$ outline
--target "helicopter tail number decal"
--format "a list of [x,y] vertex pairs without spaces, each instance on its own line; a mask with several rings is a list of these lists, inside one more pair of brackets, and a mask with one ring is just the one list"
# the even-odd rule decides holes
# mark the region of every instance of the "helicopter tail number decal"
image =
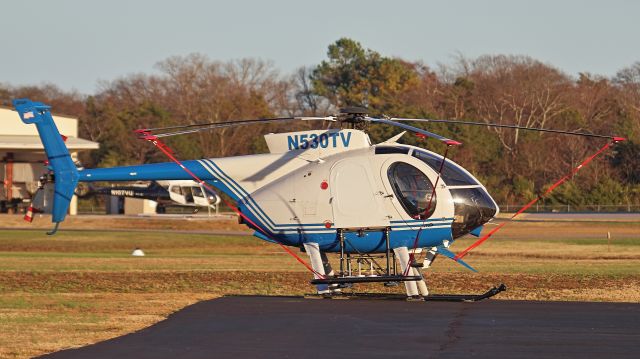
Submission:
[[322,148],[327,148],[329,147],[336,148],[340,145],[345,148],[349,147],[351,139],[352,133],[338,132],[334,132],[330,133],[326,133],[318,134],[314,133],[308,134],[295,134],[287,136],[288,150],[306,149],[310,148],[314,149],[319,147]]
[[290,151],[302,150],[307,151],[317,151],[326,154],[341,152],[354,149],[370,147],[371,143],[367,134],[361,131],[346,129],[331,129],[327,130],[315,130],[298,132],[274,134],[268,134],[264,136],[271,153],[284,153]]

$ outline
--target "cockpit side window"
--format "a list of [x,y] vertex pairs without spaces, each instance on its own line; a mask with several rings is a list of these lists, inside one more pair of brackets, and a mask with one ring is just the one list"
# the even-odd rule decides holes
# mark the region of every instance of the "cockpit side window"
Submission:
[[193,195],[196,197],[205,197],[205,196],[201,188],[199,187],[194,187],[196,186],[192,187],[191,187]]
[[[430,217],[435,210],[436,204],[436,200],[432,184],[425,174],[412,165],[402,162],[395,162],[389,168],[387,172],[390,183],[397,199],[408,214],[415,219],[424,219]],[[430,201],[432,194],[434,194],[434,198]],[[430,207],[426,214],[427,207]]]
[[408,154],[409,150],[409,148],[396,146],[376,146],[375,149],[375,153],[376,155],[383,154]]
[[192,191],[192,187],[186,186],[181,186],[182,190],[182,192],[184,195],[187,202],[192,202],[194,201]]
[[[441,177],[447,186],[458,186],[479,185],[476,179],[471,176],[451,161],[447,160],[444,165]],[[438,172],[442,162],[442,157],[426,152],[415,150],[414,149],[413,156],[423,161],[424,162],[435,171]]]

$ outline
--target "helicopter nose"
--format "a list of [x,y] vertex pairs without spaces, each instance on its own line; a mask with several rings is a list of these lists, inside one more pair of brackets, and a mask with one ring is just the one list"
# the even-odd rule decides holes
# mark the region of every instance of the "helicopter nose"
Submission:
[[455,239],[472,232],[491,220],[498,212],[498,208],[495,202],[484,188],[478,187],[474,188],[470,188],[450,189],[453,198],[454,206],[454,221],[452,227],[452,231],[453,239]]

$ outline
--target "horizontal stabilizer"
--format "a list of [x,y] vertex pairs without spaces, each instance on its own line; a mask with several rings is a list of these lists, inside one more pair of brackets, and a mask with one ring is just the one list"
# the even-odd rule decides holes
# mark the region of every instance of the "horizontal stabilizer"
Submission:
[[469,232],[469,234],[470,234],[476,237],[480,237],[481,233],[483,229],[483,226],[479,226]]
[[463,260],[461,259],[456,259],[456,255],[445,247],[443,246],[438,246],[437,249],[437,253],[444,255],[444,256],[453,260],[457,262],[473,272],[477,272],[477,270],[472,267]]

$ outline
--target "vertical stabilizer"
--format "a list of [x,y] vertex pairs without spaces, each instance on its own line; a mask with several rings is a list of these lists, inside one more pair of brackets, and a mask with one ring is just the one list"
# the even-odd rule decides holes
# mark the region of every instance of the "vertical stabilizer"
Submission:
[[41,103],[32,101],[28,99],[14,99],[13,104],[21,119],[26,124],[35,124],[46,153],[49,164],[54,173],[54,194],[52,216],[52,222],[57,224],[65,219],[69,205],[78,182],[79,176],[76,167],[54,122],[50,111],[50,107]]

